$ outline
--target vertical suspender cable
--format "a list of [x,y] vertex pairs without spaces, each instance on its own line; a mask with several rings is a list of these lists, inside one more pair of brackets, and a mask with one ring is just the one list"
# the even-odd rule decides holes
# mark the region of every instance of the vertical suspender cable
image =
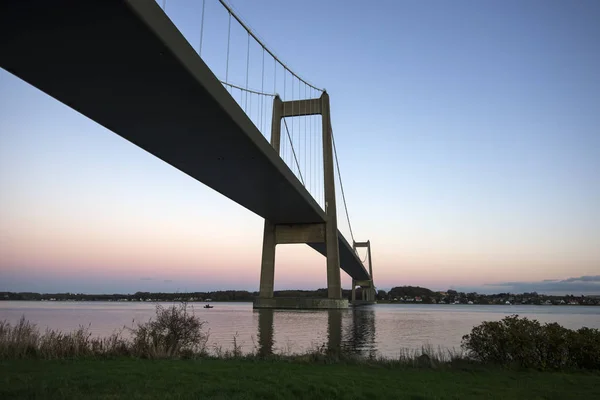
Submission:
[[229,83],[228,78],[229,62],[230,46],[230,42],[231,22],[231,12],[229,12],[228,34],[227,56],[226,67],[226,76],[225,80],[228,84]]
[[[263,125],[264,125],[264,103],[265,97],[264,95],[260,97],[261,101],[260,127],[263,132],[264,135],[265,129]],[[261,92],[265,93],[264,92],[264,69],[265,51],[263,47],[262,56],[262,65],[261,86]]]
[[[319,202],[317,192],[318,187],[317,174],[317,142],[318,138],[316,130],[316,122],[319,118],[317,116],[313,116],[311,123],[313,131],[312,136],[313,134],[313,169],[314,187],[314,191],[315,191],[314,195],[317,202]],[[314,89],[313,91],[313,97],[315,94]]]
[[[306,120],[307,116],[303,116],[304,125],[304,129],[303,133],[304,139],[304,175],[307,175],[307,131]],[[306,94],[307,88],[305,84],[304,97],[304,99],[307,100],[307,98]],[[305,114],[307,114],[306,109],[305,107]]]
[[202,9],[201,23],[200,40],[199,51],[199,55],[201,58],[203,39],[203,31],[204,25],[205,5],[205,0],[203,0]]
[[[291,109],[292,114],[291,127],[291,145],[292,151],[296,152],[295,151],[294,146],[294,116],[293,118],[294,112],[294,79],[295,75],[291,72],[291,92],[292,90],[291,97],[292,104]],[[287,125],[286,123],[286,127],[287,129]]]
[[283,84],[284,88],[283,101],[283,113],[284,117],[282,118],[284,122],[285,120],[286,111],[287,105],[286,103],[287,99],[287,90],[286,86],[287,76],[287,71],[284,67],[283,76],[284,80]]
[[310,115],[307,120],[308,125],[309,147],[308,173],[310,177],[310,187],[309,191],[313,197],[312,189],[314,185],[312,174],[312,117],[313,119],[312,113],[313,109],[312,96],[312,89],[309,88],[309,96],[308,96],[311,100],[309,109],[310,111]]
[[[249,73],[249,65],[250,45],[250,35],[248,32],[247,37],[247,61],[246,80],[246,89],[248,89]],[[248,91],[246,91],[246,107],[248,107]],[[251,116],[250,112],[249,113]]]
[[[277,59],[276,61],[274,57],[273,59],[273,94],[274,92],[276,97],[277,95]],[[271,108],[275,106],[275,101],[274,100],[271,104]],[[278,121],[279,127],[281,131],[281,121]],[[273,127],[271,125],[271,131],[273,131]],[[279,151],[281,157],[281,151],[280,152]],[[273,112],[272,109],[271,112]],[[281,146],[280,149],[281,150]]]

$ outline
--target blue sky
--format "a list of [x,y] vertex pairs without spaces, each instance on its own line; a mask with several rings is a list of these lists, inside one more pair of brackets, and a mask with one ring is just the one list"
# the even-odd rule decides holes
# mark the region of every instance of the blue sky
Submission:
[[[559,280],[600,274],[600,9],[597,1],[458,1],[296,2],[231,0],[235,9],[288,66],[330,94],[333,123],[352,223],[357,239],[372,241],[376,284],[383,288],[407,284],[446,289],[451,286],[488,289],[491,284],[523,282],[532,286],[547,279]],[[78,291],[203,290],[223,288],[258,289],[262,219],[0,69],[0,290]],[[324,260],[304,246],[279,246],[277,256],[276,289],[325,287]],[[219,78],[224,77],[224,42],[227,32],[227,17],[216,0],[207,0],[203,57]],[[202,1],[167,0],[166,12],[196,48],[198,44]],[[244,38],[237,30],[230,74],[239,82],[244,66]]]

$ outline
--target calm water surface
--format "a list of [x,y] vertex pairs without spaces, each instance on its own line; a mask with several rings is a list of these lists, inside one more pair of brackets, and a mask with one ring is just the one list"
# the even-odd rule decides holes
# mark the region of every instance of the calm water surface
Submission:
[[[582,327],[600,328],[600,307],[572,306],[490,306],[468,305],[375,305],[355,309],[323,311],[253,310],[251,303],[213,303],[214,309],[204,309],[200,303],[193,303],[194,313],[207,322],[205,326],[210,332],[209,345],[230,349],[233,343],[233,337],[237,332],[237,341],[244,351],[260,350],[268,352],[298,352],[321,346],[341,346],[347,350],[363,354],[373,353],[388,357],[395,357],[404,349],[417,349],[424,345],[447,348],[459,348],[462,335],[469,333],[472,327],[484,321],[499,320],[507,315],[516,314],[536,319],[542,322],[556,322],[568,328],[575,329]],[[125,326],[131,327],[133,323],[144,322],[154,315],[154,303],[98,302],[47,302],[1,301],[0,306],[0,319],[16,323],[22,315],[43,329],[47,327],[55,330],[70,331],[81,325],[90,326],[91,333],[96,336],[106,336]]]

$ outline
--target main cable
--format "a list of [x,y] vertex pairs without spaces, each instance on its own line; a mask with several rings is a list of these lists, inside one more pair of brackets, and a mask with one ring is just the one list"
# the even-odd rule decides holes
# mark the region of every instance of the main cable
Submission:
[[300,167],[296,155],[293,144],[292,139],[291,139],[288,127],[287,122],[285,118],[283,118],[284,124],[286,128],[287,135],[291,145],[291,148],[293,155],[294,158],[299,171],[299,174],[303,185],[305,186],[304,180],[302,174],[300,170]]
[[346,215],[350,232],[351,237],[354,244],[355,241],[351,224],[348,211],[342,180],[341,175],[338,159],[334,136],[333,131],[333,129],[331,129],[331,133],[334,152],[335,160],[337,168],[338,176],[340,182],[340,186]]

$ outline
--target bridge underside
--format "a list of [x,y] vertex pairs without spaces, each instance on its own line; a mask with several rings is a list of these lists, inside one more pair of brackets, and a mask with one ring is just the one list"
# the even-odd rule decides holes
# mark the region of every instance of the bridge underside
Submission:
[[[0,66],[23,80],[255,213],[277,224],[322,223],[326,215],[178,30],[154,1],[131,1],[109,0],[87,1],[11,0],[0,3]],[[369,279],[369,275],[347,241],[338,232],[341,268],[356,280]],[[308,243],[324,256],[326,252],[324,244]]]

